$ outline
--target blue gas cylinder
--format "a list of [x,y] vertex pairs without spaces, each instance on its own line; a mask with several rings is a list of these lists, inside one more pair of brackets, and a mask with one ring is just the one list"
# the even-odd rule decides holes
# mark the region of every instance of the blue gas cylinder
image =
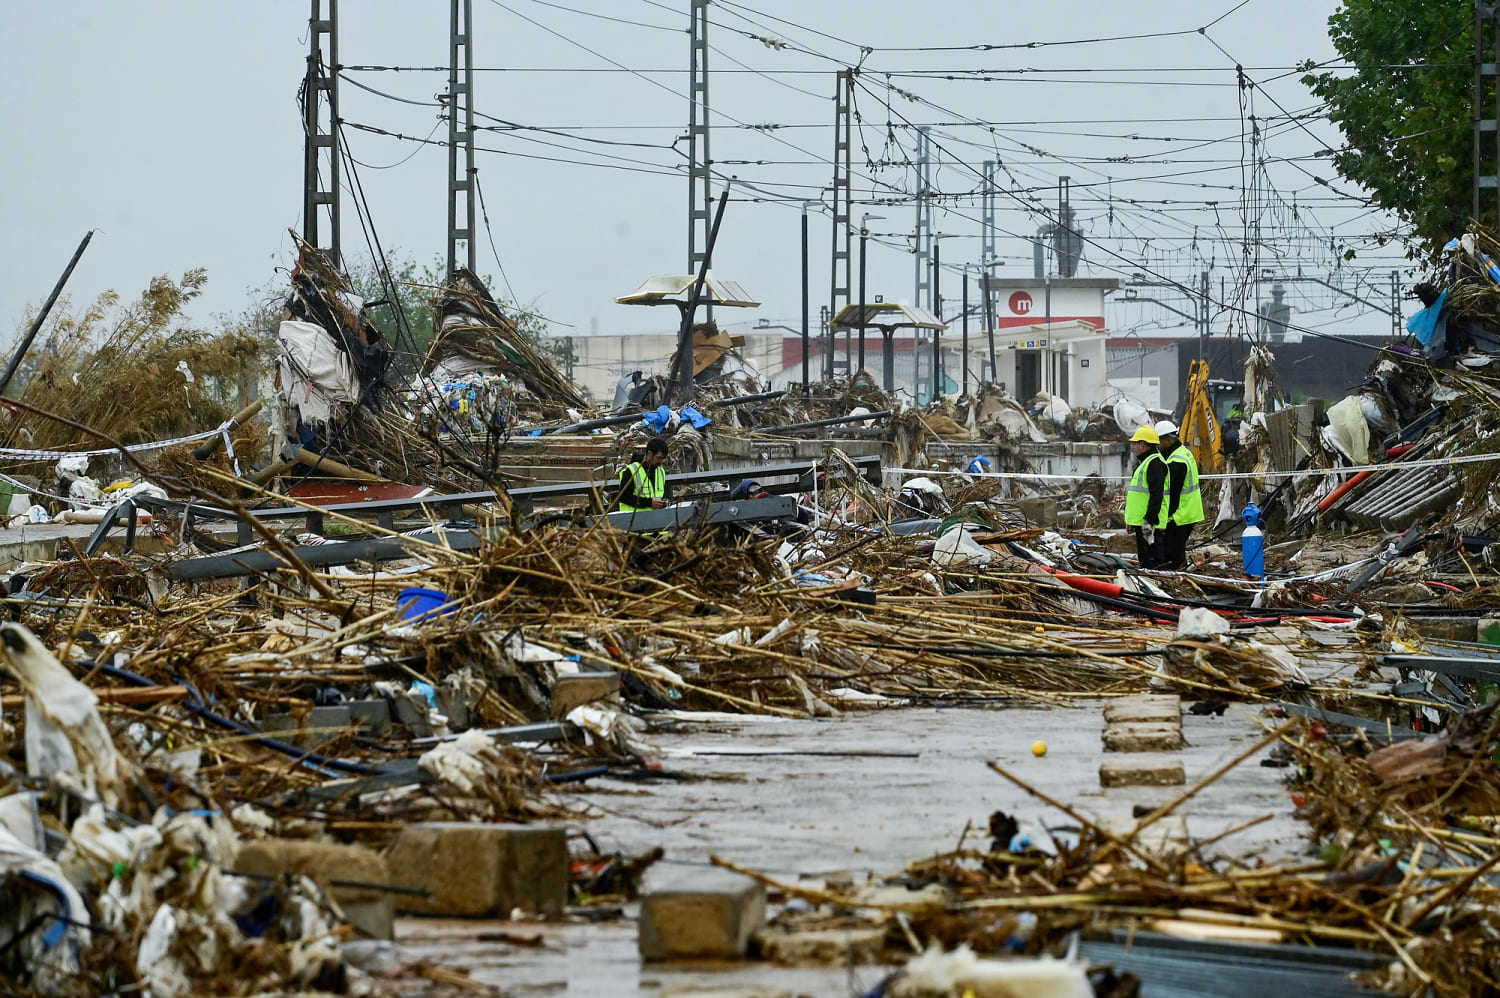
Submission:
[[1264,535],[1260,525],[1261,510],[1254,502],[1249,502],[1243,510],[1242,517],[1245,525],[1242,536],[1242,560],[1244,573],[1247,577],[1260,578],[1264,576]]

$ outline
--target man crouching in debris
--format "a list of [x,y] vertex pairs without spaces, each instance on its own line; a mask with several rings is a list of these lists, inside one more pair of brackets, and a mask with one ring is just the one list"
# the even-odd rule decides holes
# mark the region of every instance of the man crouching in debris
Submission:
[[1168,420],[1162,420],[1154,426],[1160,439],[1159,450],[1167,468],[1166,505],[1166,525],[1163,532],[1163,555],[1165,568],[1186,569],[1186,547],[1193,525],[1204,520],[1204,511],[1200,488],[1198,467],[1191,450],[1180,442],[1176,425]]
[[1157,449],[1160,437],[1151,426],[1141,426],[1131,438],[1131,449],[1138,460],[1127,488],[1124,522],[1135,531],[1139,566],[1146,569],[1159,568],[1163,563],[1163,529],[1167,523],[1164,493],[1168,472],[1167,466]]
[[666,476],[663,466],[668,450],[665,440],[655,436],[648,442],[643,458],[626,466],[620,473],[619,490],[615,499],[615,506],[622,512],[641,512],[663,508],[667,505]]

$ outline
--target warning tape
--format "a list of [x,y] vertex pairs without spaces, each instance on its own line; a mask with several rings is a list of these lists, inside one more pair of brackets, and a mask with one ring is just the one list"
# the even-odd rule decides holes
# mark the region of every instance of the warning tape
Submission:
[[[74,456],[95,457],[120,453],[119,446],[83,451],[37,450],[9,448],[0,448],[0,459],[17,460],[56,460]],[[191,435],[171,439],[123,446],[123,450],[130,452],[150,451],[186,443],[192,443],[226,434],[233,424],[227,422],[219,427]]]
[[[1208,474],[1199,475],[1202,481],[1225,480],[1238,480],[1276,476],[1284,477],[1350,475],[1366,472],[1397,470],[1415,470],[1431,468],[1460,466],[1485,462],[1500,463],[1500,454],[1477,454],[1442,458],[1434,458],[1410,461],[1327,468],[1310,468],[1291,471],[1272,471]],[[975,473],[958,470],[944,470],[913,468],[888,467],[882,471],[931,477],[942,476],[963,476],[973,479],[1020,479],[1070,482],[1086,480],[1129,482],[1131,475],[1075,474],[1048,474],[1016,471]]]

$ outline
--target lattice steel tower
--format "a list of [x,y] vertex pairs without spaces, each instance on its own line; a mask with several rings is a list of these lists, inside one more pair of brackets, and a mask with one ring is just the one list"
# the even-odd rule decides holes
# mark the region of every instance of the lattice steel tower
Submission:
[[1473,107],[1473,184],[1472,217],[1477,221],[1492,226],[1500,225],[1500,129],[1496,126],[1500,117],[1500,5],[1475,0],[1475,69]]
[[473,273],[476,269],[475,157],[473,113],[473,68],[471,0],[451,0],[449,81],[446,97],[448,124],[448,203],[447,207],[448,239],[447,273],[451,279],[459,265],[460,243],[463,247],[464,265]]
[[927,127],[917,129],[916,188],[916,217],[914,234],[915,280],[914,305],[932,310],[934,306],[931,279],[931,266],[933,235],[932,228],[931,183],[931,145]]
[[[831,272],[829,312],[830,321],[837,316],[841,308],[851,303],[852,271],[852,189],[851,185],[852,113],[853,70],[847,69],[838,72],[836,81],[834,134],[835,146],[833,158]],[[825,379],[833,376],[833,352],[831,348],[825,353]]]
[[[304,181],[303,238],[312,246],[330,251],[336,262],[341,262],[340,237],[338,109],[337,0],[326,0],[327,16],[323,14],[325,0],[311,0],[307,68],[301,97],[304,120]],[[326,231],[320,225],[320,217],[327,215]]]
[[688,273],[696,275],[707,252],[713,205],[709,135],[708,20],[709,0],[691,0],[691,68],[689,88],[690,117],[688,135],[689,177],[689,265]]

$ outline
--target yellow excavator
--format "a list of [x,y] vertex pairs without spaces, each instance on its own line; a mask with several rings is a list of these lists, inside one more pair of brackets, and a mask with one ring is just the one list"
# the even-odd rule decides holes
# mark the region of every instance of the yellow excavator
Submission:
[[1202,474],[1216,474],[1224,471],[1223,433],[1214,403],[1220,399],[1229,400],[1228,396],[1233,395],[1235,404],[1239,401],[1237,392],[1243,393],[1243,384],[1223,381],[1210,382],[1208,361],[1198,359],[1190,363],[1182,418],[1179,422],[1179,438],[1192,452]]

